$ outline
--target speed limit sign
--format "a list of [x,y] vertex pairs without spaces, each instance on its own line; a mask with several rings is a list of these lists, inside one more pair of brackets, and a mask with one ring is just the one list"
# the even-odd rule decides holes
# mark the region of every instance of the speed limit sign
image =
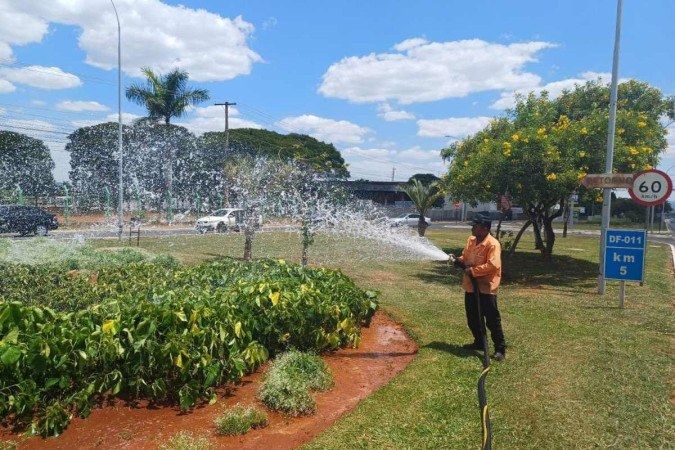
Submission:
[[629,189],[629,194],[634,201],[644,206],[654,206],[665,202],[669,197],[672,192],[672,182],[670,178],[665,172],[655,169],[644,171],[634,175],[632,185]]

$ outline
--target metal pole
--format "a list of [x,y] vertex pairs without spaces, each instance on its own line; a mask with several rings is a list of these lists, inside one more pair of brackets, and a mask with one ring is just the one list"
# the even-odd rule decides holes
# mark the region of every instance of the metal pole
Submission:
[[116,16],[118,31],[118,175],[119,179],[118,212],[118,238],[121,242],[123,231],[123,163],[122,140],[122,120],[121,99],[122,95],[121,78],[121,29],[118,14],[113,0],[110,0]]
[[[609,116],[607,142],[605,173],[611,174],[613,166],[614,137],[615,133],[618,84],[618,72],[622,8],[623,0],[617,0],[617,12],[614,47],[611,84]],[[603,270],[604,263],[605,243],[605,235],[610,223],[611,195],[611,188],[603,188],[603,195],[602,225],[601,232],[601,243],[599,257],[599,271]],[[606,285],[603,273],[600,272],[598,276],[598,293],[604,296]]]
[[650,233],[653,234],[654,234],[654,222],[655,210],[655,206],[651,206],[650,219]]
[[626,284],[624,280],[620,280],[619,291],[619,308],[623,309],[624,308]]

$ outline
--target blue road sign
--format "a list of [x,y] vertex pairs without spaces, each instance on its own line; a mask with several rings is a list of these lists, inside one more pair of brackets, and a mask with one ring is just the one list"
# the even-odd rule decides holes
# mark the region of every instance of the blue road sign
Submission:
[[628,281],[643,281],[644,269],[644,257],[647,239],[645,230],[635,230],[607,229],[605,237],[605,245],[604,265],[603,272],[605,279],[621,280]]

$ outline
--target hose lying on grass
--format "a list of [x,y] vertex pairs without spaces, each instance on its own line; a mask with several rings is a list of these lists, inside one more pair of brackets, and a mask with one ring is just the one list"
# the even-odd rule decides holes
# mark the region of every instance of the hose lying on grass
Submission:
[[[492,447],[492,430],[490,418],[485,385],[487,375],[490,370],[490,359],[488,355],[488,346],[485,322],[482,315],[479,292],[477,281],[471,274],[467,274],[472,285],[474,297],[477,307],[477,312],[479,319],[483,352],[482,362],[483,368],[477,383],[477,392],[479,404],[482,430],[482,443],[481,448],[484,450],[490,450]],[[450,255],[449,261],[461,269],[466,269],[464,263],[456,259],[454,255]]]

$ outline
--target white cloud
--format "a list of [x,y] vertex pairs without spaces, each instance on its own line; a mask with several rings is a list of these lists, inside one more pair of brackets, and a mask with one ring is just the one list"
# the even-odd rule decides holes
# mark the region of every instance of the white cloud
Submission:
[[17,8],[19,2],[6,2],[0,2],[0,61],[5,63],[14,61],[11,45],[22,45],[40,41],[47,31],[48,25],[46,22],[32,15],[21,12]]
[[[76,120],[70,123],[75,127],[87,127],[92,126],[103,123],[112,122],[118,122],[118,113],[112,113],[100,119],[96,119]],[[122,123],[127,125],[131,124],[135,120],[140,118],[144,116],[142,116],[135,114],[122,112]]]
[[666,137],[667,143],[667,147],[662,156],[667,157],[675,157],[675,122],[667,128],[667,133]]
[[[248,41],[255,28],[240,17],[232,19],[201,9],[194,9],[179,5],[168,5],[158,0],[116,0],[122,31],[122,57],[123,71],[132,76],[141,76],[140,68],[146,66],[163,73],[177,67],[188,71],[194,81],[228,80],[237,76],[250,73],[253,63],[261,61],[261,57],[248,47]],[[41,41],[46,33],[50,22],[76,26],[82,30],[78,40],[79,47],[86,53],[86,63],[106,70],[117,67],[117,24],[112,7],[108,2],[85,0],[50,0],[46,1],[15,1],[4,5],[0,19],[0,56],[11,57],[9,46]],[[28,28],[22,31],[10,31],[14,28]]]
[[6,80],[0,79],[0,94],[3,93],[8,93],[12,92],[16,90],[16,88],[13,84]]
[[48,67],[36,65],[22,67],[0,67],[0,77],[10,82],[16,83],[47,90],[64,89],[76,87],[82,84],[81,80],[75,75],[65,72],[57,67]]
[[477,39],[445,42],[427,42],[419,37],[403,41],[394,47],[397,52],[348,57],[331,65],[323,76],[322,83],[318,90],[324,96],[344,99],[355,102],[380,102],[395,100],[403,104],[434,101],[454,97],[462,97],[475,92],[494,90],[516,89],[539,85],[540,77],[532,73],[522,71],[525,64],[536,60],[537,53],[544,49],[552,47],[551,43],[537,41],[505,45],[492,43]]
[[488,117],[480,116],[478,117],[461,117],[441,119],[421,119],[417,121],[418,127],[417,135],[424,137],[431,137],[435,138],[447,136],[461,138],[475,133],[479,131],[489,124],[492,118]]
[[110,109],[106,106],[101,104],[95,101],[63,101],[56,104],[57,108],[62,110],[69,111],[77,112],[84,111],[92,111],[96,112],[101,111],[106,111]]
[[46,105],[46,102],[41,100],[32,100],[31,103],[32,105],[37,106],[42,106]]
[[69,172],[71,168],[70,163],[70,153],[65,151],[65,142],[59,141],[44,141],[50,150],[50,153],[55,164],[53,174],[56,182],[63,181],[67,181],[69,178]]
[[498,100],[491,104],[489,108],[496,109],[506,109],[515,106],[516,94],[527,95],[531,92],[538,94],[543,91],[547,91],[551,99],[556,98],[561,95],[564,90],[568,89],[572,89],[577,85],[582,85],[589,81],[598,80],[603,83],[609,82],[611,78],[611,74],[607,73],[591,72],[583,72],[578,78],[570,78],[548,83],[540,86],[530,86],[509,92],[503,92]]
[[392,168],[395,168],[395,181],[406,181],[413,175],[419,173],[432,173],[439,176],[445,173],[447,169],[446,163],[441,158],[438,150],[424,150],[418,146],[402,150],[395,150],[379,148],[365,148],[354,146],[340,150],[348,165],[353,179],[362,178],[374,180],[391,180]]
[[349,147],[341,150],[341,154],[346,158],[388,158],[396,152],[386,149],[377,148],[365,149],[355,146],[353,147]]
[[413,114],[403,110],[395,110],[387,103],[382,103],[378,108],[378,116],[386,121],[412,120],[416,117]]
[[288,132],[293,132],[307,134],[325,142],[338,143],[359,143],[363,141],[365,135],[372,131],[366,127],[362,127],[346,120],[335,120],[307,114],[295,117],[288,117],[281,120],[276,125]]
[[418,47],[429,43],[430,42],[423,38],[411,38],[403,41],[395,45],[393,49],[400,52],[404,52],[415,47]]
[[[197,117],[181,123],[175,123],[178,125],[184,126],[194,133],[200,135],[206,132],[215,131],[224,131],[224,107],[213,105],[205,107],[193,107],[190,113]],[[244,128],[253,128],[260,129],[264,127],[255,122],[237,117],[240,112],[234,107],[229,107],[229,129]]]

